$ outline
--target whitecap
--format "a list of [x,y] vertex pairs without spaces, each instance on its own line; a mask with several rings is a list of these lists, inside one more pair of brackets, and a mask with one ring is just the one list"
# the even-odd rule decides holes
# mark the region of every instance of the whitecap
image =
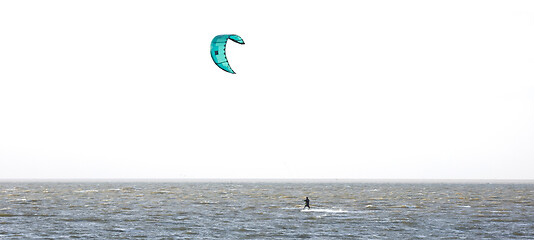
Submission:
[[81,190],[73,191],[76,193],[88,193],[99,192],[99,190],[91,189],[89,190]]

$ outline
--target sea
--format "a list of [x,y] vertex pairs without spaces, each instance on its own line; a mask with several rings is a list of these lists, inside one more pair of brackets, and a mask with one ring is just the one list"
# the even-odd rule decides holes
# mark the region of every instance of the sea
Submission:
[[[534,183],[392,182],[326,181],[246,181],[217,180],[213,181],[186,181],[152,182],[148,181],[46,182],[0,182],[0,239],[534,239]],[[305,197],[309,197],[311,209],[303,209]]]

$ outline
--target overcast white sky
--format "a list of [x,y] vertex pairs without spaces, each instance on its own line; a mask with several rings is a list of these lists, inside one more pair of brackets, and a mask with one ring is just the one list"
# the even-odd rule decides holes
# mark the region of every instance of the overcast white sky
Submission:
[[[285,178],[534,179],[534,1],[348,1],[132,1],[101,0],[85,1],[0,1],[0,179],[13,178]],[[228,43],[227,54],[236,75],[225,73],[212,63],[208,45],[216,34],[239,34],[247,44]]]

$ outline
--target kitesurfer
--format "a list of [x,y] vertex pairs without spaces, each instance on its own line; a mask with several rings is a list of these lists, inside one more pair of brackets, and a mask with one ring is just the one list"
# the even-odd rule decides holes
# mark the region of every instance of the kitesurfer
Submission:
[[310,208],[310,204],[309,206],[310,202],[310,201],[308,197],[306,197],[305,201],[304,199],[305,205],[303,209],[305,209],[307,206],[309,210]]

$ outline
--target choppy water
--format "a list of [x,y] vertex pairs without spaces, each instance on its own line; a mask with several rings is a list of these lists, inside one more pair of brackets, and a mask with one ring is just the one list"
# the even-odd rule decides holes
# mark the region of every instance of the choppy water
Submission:
[[[0,183],[0,239],[22,239],[41,238],[58,239],[73,238],[90,239],[130,238],[169,239],[298,239],[302,238],[321,239],[417,239],[421,238],[468,239],[534,239],[534,184],[445,184],[329,183],[182,183]],[[310,197],[312,210],[302,210],[304,196]]]

